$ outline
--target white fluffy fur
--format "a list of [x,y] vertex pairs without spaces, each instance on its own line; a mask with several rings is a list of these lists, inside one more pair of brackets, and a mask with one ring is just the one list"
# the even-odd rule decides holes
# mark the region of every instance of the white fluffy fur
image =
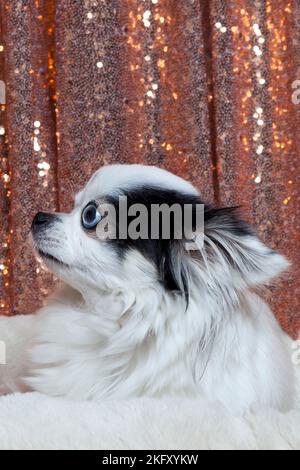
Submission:
[[285,414],[267,408],[248,412],[242,417],[234,417],[220,406],[209,405],[202,399],[193,400],[166,398],[162,400],[143,398],[127,400],[109,400],[101,403],[89,402],[75,402],[68,400],[51,398],[37,393],[31,394],[17,394],[0,398],[0,450],[71,450],[75,449],[102,450],[133,450],[137,449],[154,450],[221,450],[300,450],[300,407]]
[[[69,285],[55,295],[38,314],[19,322],[31,324],[30,333],[24,337],[25,344],[22,357],[28,353],[26,364],[12,370],[9,379],[2,380],[2,392],[12,389],[12,377],[16,377],[18,386],[23,375],[22,384],[47,395],[77,399],[90,399],[177,396],[189,398],[201,397],[211,402],[221,402],[228,410],[240,413],[254,406],[266,406],[286,410],[293,406],[294,383],[291,359],[284,340],[284,335],[268,307],[252,290],[279,274],[288,264],[282,256],[271,252],[254,236],[237,237],[225,227],[211,224],[206,227],[206,240],[211,249],[201,248],[199,259],[194,259],[187,253],[182,254],[181,262],[189,276],[190,305],[186,311],[183,299],[168,292],[160,285],[155,267],[136,251],[131,251],[121,264],[116,252],[102,242],[87,236],[80,226],[80,215],[83,207],[91,200],[137,184],[152,184],[193,194],[198,193],[190,184],[171,174],[157,168],[136,166],[108,166],[95,174],[85,189],[77,196],[74,210],[69,214],[60,214],[62,223],[54,224],[47,233],[47,239],[39,240],[39,248],[54,256],[70,267],[48,261],[49,267]],[[235,261],[236,269],[221,256],[215,241],[224,246]],[[5,323],[0,336],[5,336]]]

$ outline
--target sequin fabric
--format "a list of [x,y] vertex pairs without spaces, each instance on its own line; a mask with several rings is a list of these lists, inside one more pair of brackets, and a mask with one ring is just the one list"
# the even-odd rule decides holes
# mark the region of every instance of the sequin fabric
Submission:
[[300,4],[295,0],[42,0],[1,0],[0,81],[0,312],[9,315],[34,312],[53,286],[53,279],[33,256],[28,235],[32,218],[38,210],[69,210],[75,193],[99,166],[113,162],[142,162],[161,166],[189,179],[199,187],[205,200],[222,205],[241,205],[246,219],[253,223],[262,239],[270,246],[286,254],[293,264],[290,273],[281,281],[264,291],[284,329],[294,337],[300,326],[300,170],[299,147],[300,109]]

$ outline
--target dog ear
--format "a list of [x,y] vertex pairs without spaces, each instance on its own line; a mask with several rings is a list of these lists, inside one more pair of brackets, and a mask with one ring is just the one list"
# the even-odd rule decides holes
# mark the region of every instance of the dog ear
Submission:
[[[251,227],[239,217],[237,208],[215,208],[204,205],[204,233],[197,233],[193,243],[187,240],[172,240],[160,242],[159,270],[161,279],[166,289],[184,296],[188,305],[191,281],[196,285],[208,281],[211,286],[230,285],[239,290],[264,284],[281,273],[285,269],[289,267],[289,263],[284,256],[269,248],[260,241]],[[201,204],[200,200],[193,204]]]
[[289,266],[289,262],[281,255],[275,251],[269,248],[260,241],[249,225],[239,218],[237,208],[224,208],[218,209],[210,208],[206,208],[205,213],[205,227],[204,244],[202,250],[203,258],[207,263],[210,268],[214,267],[215,275],[219,273],[220,277],[226,275],[230,277],[235,285],[246,286],[256,286],[267,282],[278,275]]

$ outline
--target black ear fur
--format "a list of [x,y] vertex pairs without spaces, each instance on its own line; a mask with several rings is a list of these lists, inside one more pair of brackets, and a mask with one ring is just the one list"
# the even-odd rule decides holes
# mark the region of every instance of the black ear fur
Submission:
[[[222,277],[224,282],[227,276],[227,282],[231,282],[234,287],[238,289],[264,284],[279,274],[290,265],[288,261],[281,255],[266,246],[260,241],[252,227],[239,217],[239,207],[216,208],[209,206],[205,206],[204,221],[204,228],[205,234],[203,251],[209,251],[213,243],[214,248],[209,262],[216,267],[212,270],[220,283]],[[191,276],[191,264],[196,260],[202,262],[205,270],[205,264],[201,250],[188,253],[185,248],[186,240],[168,241],[167,248],[164,252],[164,269],[161,275],[165,285],[169,290],[176,291],[184,295],[188,306],[189,296],[189,280]],[[224,265],[215,264],[220,256]],[[199,198],[198,204],[202,203]]]
[[[160,271],[161,278],[166,288],[171,291],[181,293],[185,298],[188,305],[189,299],[189,266],[188,261],[192,259],[191,256],[198,257],[194,251],[189,254],[185,248],[186,240],[172,240],[170,241],[165,241],[165,245],[162,253]],[[204,207],[204,230],[207,235],[213,238],[212,229],[229,233],[229,232],[236,237],[254,236],[254,232],[250,226],[239,217],[239,207],[230,207],[218,208],[208,205]],[[222,252],[227,261],[234,264],[233,260],[225,247],[216,240],[214,242]],[[196,197],[192,202],[195,213],[196,211],[196,204],[203,204],[200,198]]]
[[255,234],[253,228],[239,217],[240,206],[224,207],[218,208],[211,206],[207,205],[205,208],[204,218],[205,222],[205,228],[207,232],[214,227],[216,227],[220,230],[231,232],[233,235],[240,236],[250,236]]
[[214,249],[214,254],[216,258],[226,261],[225,266],[226,270],[230,275],[232,283],[238,286],[242,286],[246,285],[251,286],[262,284],[277,276],[281,272],[289,266],[288,261],[282,256],[275,251],[267,247],[258,237],[253,229],[239,217],[238,208],[236,207],[218,209],[208,208],[206,212],[205,223],[205,234],[206,238],[205,249],[210,250],[213,245]]
[[[216,208],[209,206],[204,206],[204,245],[203,250],[211,253],[210,264],[220,255],[225,262],[224,268],[232,273],[237,271],[240,278],[247,279],[248,284],[254,285],[279,273],[287,264],[283,257],[264,246],[258,239],[248,224],[241,220],[236,207]],[[194,252],[189,253],[186,249],[186,240],[176,240],[174,227],[171,227],[171,240],[157,239],[151,239],[150,232],[147,240],[140,238],[134,240],[129,237],[125,240],[118,238],[110,242],[118,251],[120,258],[124,258],[128,250],[137,250],[147,259],[156,266],[161,282],[168,291],[182,294],[188,303],[189,291],[190,263],[195,261],[200,262],[203,254],[199,247],[198,254]],[[127,196],[128,207],[137,203],[146,206],[150,215],[152,204],[160,205],[167,203],[170,207],[174,204],[179,204],[183,207],[186,203],[193,207],[193,233],[195,229],[197,205],[203,204],[198,194],[186,194],[176,191],[153,187],[138,187],[107,198],[108,202],[114,204],[118,218],[119,210],[118,195]],[[148,227],[151,227],[151,220],[149,219]],[[205,265],[203,258],[203,270]]]

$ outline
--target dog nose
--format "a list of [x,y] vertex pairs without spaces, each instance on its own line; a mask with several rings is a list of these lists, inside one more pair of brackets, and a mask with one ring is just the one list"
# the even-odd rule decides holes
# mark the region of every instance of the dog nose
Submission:
[[51,222],[54,218],[54,214],[42,212],[38,212],[34,218],[32,224],[32,229],[34,230],[38,230],[41,226],[45,226]]

